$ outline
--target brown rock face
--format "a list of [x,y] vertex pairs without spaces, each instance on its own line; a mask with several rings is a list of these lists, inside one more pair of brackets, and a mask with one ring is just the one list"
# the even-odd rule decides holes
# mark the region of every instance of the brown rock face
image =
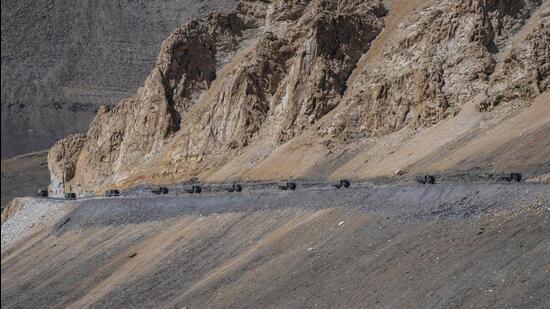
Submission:
[[86,136],[79,134],[74,134],[56,143],[50,150],[48,154],[48,167],[50,171],[51,181],[50,188],[52,195],[61,195],[64,190],[64,184],[69,182],[74,178],[76,170],[76,165],[80,154],[86,141]]
[[0,221],[2,224],[9,219],[14,216],[17,212],[21,210],[21,209],[24,205],[20,198],[13,198],[9,203],[2,211],[0,219]]
[[491,79],[488,92],[493,100],[488,101],[482,108],[491,108],[503,101],[520,100],[528,100],[550,89],[550,60],[550,25],[548,16],[550,16],[550,7],[546,5],[539,17],[529,25],[520,34],[520,40],[503,55],[504,59],[497,67]]
[[[385,46],[379,63],[362,72],[354,81],[343,102],[346,106],[332,132],[337,134],[343,132],[353,135],[381,135],[393,132],[408,124],[415,126],[431,125],[459,112],[462,105],[476,95],[487,91],[488,83],[497,65],[498,53],[505,49],[511,35],[522,28],[530,14],[542,1],[523,2],[513,1],[439,1],[423,10],[417,19],[407,21],[399,26],[400,38]],[[525,71],[525,67],[548,63],[548,40],[544,41],[544,34],[531,33],[536,37],[537,47],[533,47],[536,53],[521,53],[525,59],[509,66],[501,75],[503,80],[510,82],[508,76],[512,70]],[[531,92],[523,97],[530,99],[535,98],[535,93]],[[519,77],[515,82],[526,84]],[[546,55],[545,60],[541,57],[537,54]],[[541,28],[547,28],[541,23]]]
[[[138,92],[111,110],[103,109],[97,115],[85,137],[70,138],[59,143],[79,150],[77,155],[53,149],[49,161],[53,179],[59,180],[63,173],[73,176],[64,180],[78,191],[92,191],[109,184],[125,187],[145,182],[172,182],[196,176],[205,177],[214,173],[231,160],[257,148],[269,155],[305,134],[319,140],[331,136],[336,143],[348,143],[372,136],[382,136],[407,127],[430,126],[458,113],[463,105],[477,95],[499,93],[500,100],[528,101],[548,88],[548,17],[541,13],[535,22],[530,16],[539,11],[543,1],[419,1],[422,5],[394,26],[385,24],[386,15],[393,9],[376,0],[248,1],[242,1],[231,14],[216,14],[191,22],[176,30],[163,44],[154,69]],[[369,50],[383,28],[396,26],[396,35],[383,45],[378,61],[369,61]],[[486,100],[479,105],[485,109],[500,102]],[[519,41],[510,51],[511,38]],[[514,81],[508,77],[511,73],[518,76]],[[527,32],[522,38],[515,34]]]

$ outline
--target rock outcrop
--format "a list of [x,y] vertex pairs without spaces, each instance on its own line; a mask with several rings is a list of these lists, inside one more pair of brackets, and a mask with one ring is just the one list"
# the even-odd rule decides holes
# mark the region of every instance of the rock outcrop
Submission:
[[492,98],[483,108],[488,110],[503,101],[522,100],[529,100],[544,92],[550,88],[550,40],[550,6],[546,5],[531,23],[520,34],[517,42],[504,53],[502,61],[496,67],[495,73],[491,77],[488,94]]
[[[355,79],[343,102],[344,108],[333,125],[323,129],[323,133],[367,136],[388,134],[406,126],[429,126],[458,113],[462,105],[478,94],[487,92],[491,80],[499,79],[510,87],[521,87],[530,83],[522,78],[540,71],[544,71],[537,75],[541,87],[537,94],[546,89],[548,59],[548,24],[541,23],[522,46],[513,52],[522,59],[504,66],[499,78],[492,77],[498,62],[499,52],[506,48],[511,36],[524,26],[531,14],[543,1],[438,1],[424,9],[417,19],[407,21],[399,26],[400,37],[385,46],[380,62],[364,71]],[[533,99],[536,93],[532,91],[522,95],[522,99]],[[542,65],[540,70],[533,68]]]
[[[86,136],[81,134],[74,134],[56,143],[50,150],[48,154],[48,167],[50,171],[50,181],[51,179],[50,188],[51,194],[55,196],[62,195],[66,189],[65,184],[70,182],[74,178],[76,170],[76,165],[80,154],[86,141]],[[68,191],[73,191],[70,187]]]
[[21,199],[22,198],[13,198],[9,203],[2,211],[0,221],[2,224],[12,217],[19,211],[21,210],[24,205],[24,204]]
[[[154,69],[138,92],[112,109],[101,109],[84,137],[71,137],[61,143],[80,150],[75,163],[73,154],[66,160],[49,160],[53,175],[75,175],[64,180],[79,192],[93,191],[107,184],[125,187],[145,182],[172,182],[213,173],[235,158],[261,144],[266,153],[276,152],[302,135],[314,133],[310,138],[322,140],[329,137],[338,143],[348,144],[372,136],[386,135],[406,127],[413,128],[432,125],[457,114],[465,103],[481,93],[490,97],[479,104],[480,109],[486,110],[502,101],[519,100],[525,104],[548,88],[548,16],[541,12],[548,5],[541,0],[527,1],[427,1],[398,25],[397,35],[384,45],[379,61],[361,65],[373,42],[385,27],[385,17],[392,8],[377,0],[254,1],[244,0],[230,14],[212,14],[178,28],[163,44]],[[54,147],[51,158],[65,157]],[[509,74],[517,74],[517,79],[508,78]],[[503,56],[511,46],[508,56]]]

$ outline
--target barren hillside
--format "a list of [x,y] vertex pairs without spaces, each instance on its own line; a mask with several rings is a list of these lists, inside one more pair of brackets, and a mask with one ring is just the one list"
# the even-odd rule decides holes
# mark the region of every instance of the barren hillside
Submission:
[[530,177],[548,173],[550,169],[550,126],[548,89],[550,72],[550,7],[548,1],[365,1],[246,1],[240,2],[232,13],[209,15],[178,28],[163,42],[157,64],[136,94],[121,101],[115,108],[101,108],[87,133],[62,140],[52,148],[49,158],[54,193],[60,193],[64,187],[83,193],[91,193],[106,186],[129,187],[142,183],[173,183],[197,177],[206,182],[232,179],[263,180],[294,178],[367,178],[409,173],[520,170]]
[[[138,90],[115,93],[123,98],[116,105],[99,107],[86,132],[71,135],[55,143],[47,155],[50,182],[50,197],[14,199],[2,214],[1,308],[550,308],[550,0],[241,0],[231,11],[206,15],[181,25],[162,41],[155,63]],[[96,87],[109,64],[104,64],[68,92]],[[24,157],[2,163],[2,181],[8,167],[15,171],[7,176],[16,179],[20,162],[34,164],[44,157]],[[189,13],[200,7],[227,7],[228,1],[189,1]],[[136,76],[112,76],[116,85],[134,85]],[[131,4],[145,8],[168,9],[168,3]],[[352,181],[347,188],[332,185],[344,178]],[[414,180],[417,175],[436,180],[432,184]],[[69,191],[78,194],[76,199],[58,198]],[[296,180],[292,189],[281,185],[280,181]],[[112,189],[122,189],[120,196],[104,194]],[[2,66],[2,86],[9,85]],[[74,62],[70,68],[88,70]],[[125,37],[134,30],[122,27]],[[244,190],[233,190],[239,182]]]
[[162,197],[136,196],[68,202],[41,199],[25,199],[11,218],[2,224],[2,284],[1,303],[3,308],[308,308],[548,308],[550,299],[550,203],[550,190],[547,184],[443,183],[432,186],[394,184],[381,186],[353,184],[351,189],[337,191],[330,188],[300,188],[293,192],[263,191]]

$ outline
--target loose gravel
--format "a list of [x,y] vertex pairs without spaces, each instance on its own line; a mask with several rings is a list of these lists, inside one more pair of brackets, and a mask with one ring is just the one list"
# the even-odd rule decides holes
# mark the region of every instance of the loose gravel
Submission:
[[29,198],[20,198],[19,200],[22,204],[22,206],[14,215],[1,225],[1,240],[2,252],[17,240],[22,239],[41,227],[46,226],[60,219],[72,208],[70,203],[63,201],[45,199]]

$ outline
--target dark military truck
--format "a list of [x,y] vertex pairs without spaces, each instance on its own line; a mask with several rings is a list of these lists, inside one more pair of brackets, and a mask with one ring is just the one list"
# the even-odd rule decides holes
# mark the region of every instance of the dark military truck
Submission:
[[425,175],[423,176],[418,176],[416,177],[416,181],[421,184],[435,184],[436,180],[435,176],[431,175]]
[[152,193],[157,195],[164,194],[168,194],[168,190],[169,191],[167,187],[158,187],[160,188],[151,190]]
[[349,188],[351,184],[349,180],[345,179],[342,179],[338,184],[334,184],[333,187],[338,189],[343,188]]
[[202,192],[202,187],[199,185],[193,185],[185,189],[185,192],[188,193],[196,193],[198,194]]
[[508,174],[510,175],[503,176],[499,179],[501,180],[509,182],[521,182],[522,178],[522,174],[520,173],[515,172],[513,173]]
[[76,193],[72,192],[67,192],[65,193],[64,194],[64,198],[68,200],[76,200]]
[[295,190],[297,186],[295,182],[282,182],[284,183],[280,183],[278,187],[280,191],[281,190],[285,191],[288,190]]
[[243,188],[244,187],[240,184],[234,183],[230,186],[225,188],[225,191],[230,192],[241,192]]
[[116,197],[120,196],[120,191],[115,189],[109,189],[111,190],[106,190],[105,193],[105,197]]
[[39,189],[37,193],[37,196],[40,197],[48,197],[49,193],[48,195],[48,190],[44,189]]

